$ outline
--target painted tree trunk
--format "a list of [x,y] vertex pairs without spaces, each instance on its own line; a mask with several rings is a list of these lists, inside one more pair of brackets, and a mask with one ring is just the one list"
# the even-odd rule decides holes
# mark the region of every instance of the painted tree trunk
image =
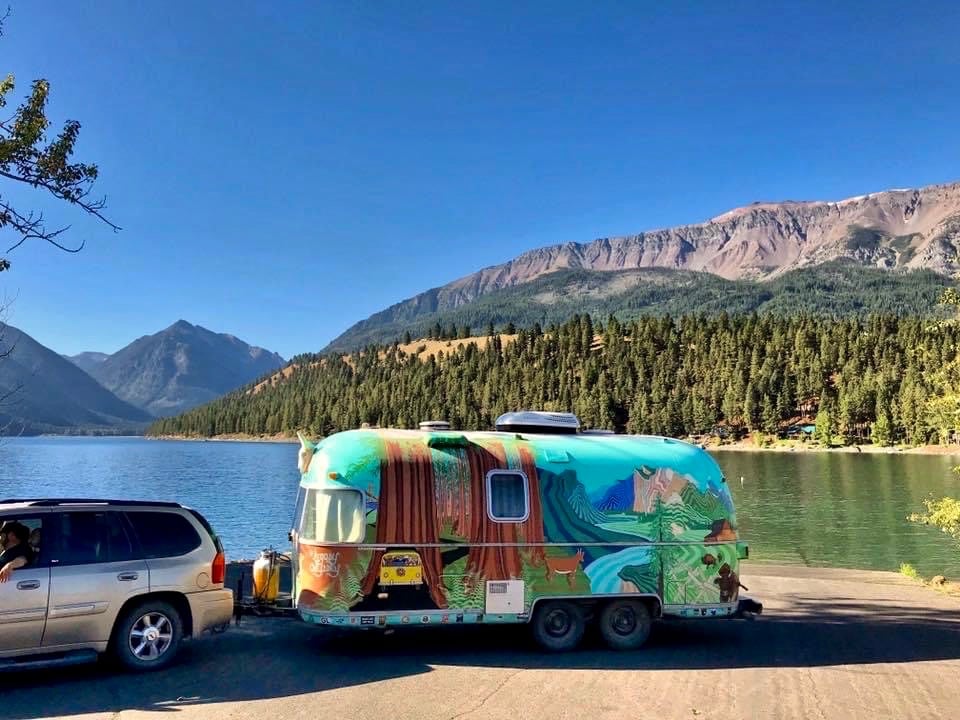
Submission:
[[[441,579],[442,565],[439,543],[439,516],[437,511],[435,481],[431,455],[428,448],[407,444],[408,461],[404,462],[404,447],[397,441],[387,441],[385,456],[381,464],[380,491],[375,543],[379,545],[414,545],[421,558],[424,577],[432,599],[438,608],[445,608],[447,604]],[[382,552],[375,551],[363,583],[363,591],[366,596],[373,592],[378,582]]]
[[521,469],[528,478],[529,496],[529,515],[527,519],[520,527],[520,536],[523,542],[533,545],[529,550],[532,564],[536,566],[542,566],[545,560],[544,549],[545,540],[543,511],[540,493],[540,485],[536,465],[532,453],[526,447],[520,447],[519,452]]

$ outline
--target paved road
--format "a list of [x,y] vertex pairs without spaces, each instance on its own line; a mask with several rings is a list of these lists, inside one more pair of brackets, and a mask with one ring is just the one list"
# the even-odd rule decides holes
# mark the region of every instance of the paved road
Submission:
[[601,649],[596,639],[580,652],[555,656],[541,653],[517,630],[456,628],[332,638],[292,620],[247,620],[240,628],[192,643],[175,668],[141,677],[118,674],[102,665],[43,673],[0,676],[0,717],[10,720],[40,717],[127,718],[158,717],[160,712],[181,720],[197,718],[292,718],[360,720],[511,719],[592,720],[634,718],[804,718],[955,718],[960,700],[960,602],[890,574],[749,565],[744,582],[765,605],[765,614],[754,621],[705,621],[659,625],[645,650],[618,654]]

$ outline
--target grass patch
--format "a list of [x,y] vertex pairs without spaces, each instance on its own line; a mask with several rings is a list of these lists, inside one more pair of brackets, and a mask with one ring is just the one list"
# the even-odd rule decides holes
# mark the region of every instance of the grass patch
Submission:
[[922,580],[918,572],[911,564],[907,563],[901,563],[899,572],[906,577],[915,580]]

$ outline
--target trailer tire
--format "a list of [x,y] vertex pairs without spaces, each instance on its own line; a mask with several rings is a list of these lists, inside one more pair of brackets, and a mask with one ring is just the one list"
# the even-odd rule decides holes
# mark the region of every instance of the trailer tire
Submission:
[[650,634],[652,621],[649,609],[643,601],[623,599],[610,601],[602,609],[599,620],[600,633],[608,647],[615,650],[636,650],[645,644]]
[[532,619],[532,629],[535,640],[543,649],[553,652],[560,652],[574,649],[580,644],[585,631],[586,623],[583,611],[579,605],[568,601],[546,601],[538,603]]

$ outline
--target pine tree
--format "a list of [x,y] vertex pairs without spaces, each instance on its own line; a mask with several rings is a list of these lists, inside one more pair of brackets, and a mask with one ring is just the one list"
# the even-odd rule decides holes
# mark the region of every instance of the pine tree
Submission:
[[776,434],[779,429],[779,417],[777,413],[776,406],[769,395],[764,395],[762,403],[761,416],[761,425],[764,432],[770,434]]
[[885,413],[878,416],[876,420],[871,425],[871,439],[874,444],[880,446],[888,446],[892,444],[892,429],[888,414]]
[[834,435],[836,431],[836,425],[831,402],[822,402],[816,417],[814,437],[821,443],[828,446],[832,444]]

